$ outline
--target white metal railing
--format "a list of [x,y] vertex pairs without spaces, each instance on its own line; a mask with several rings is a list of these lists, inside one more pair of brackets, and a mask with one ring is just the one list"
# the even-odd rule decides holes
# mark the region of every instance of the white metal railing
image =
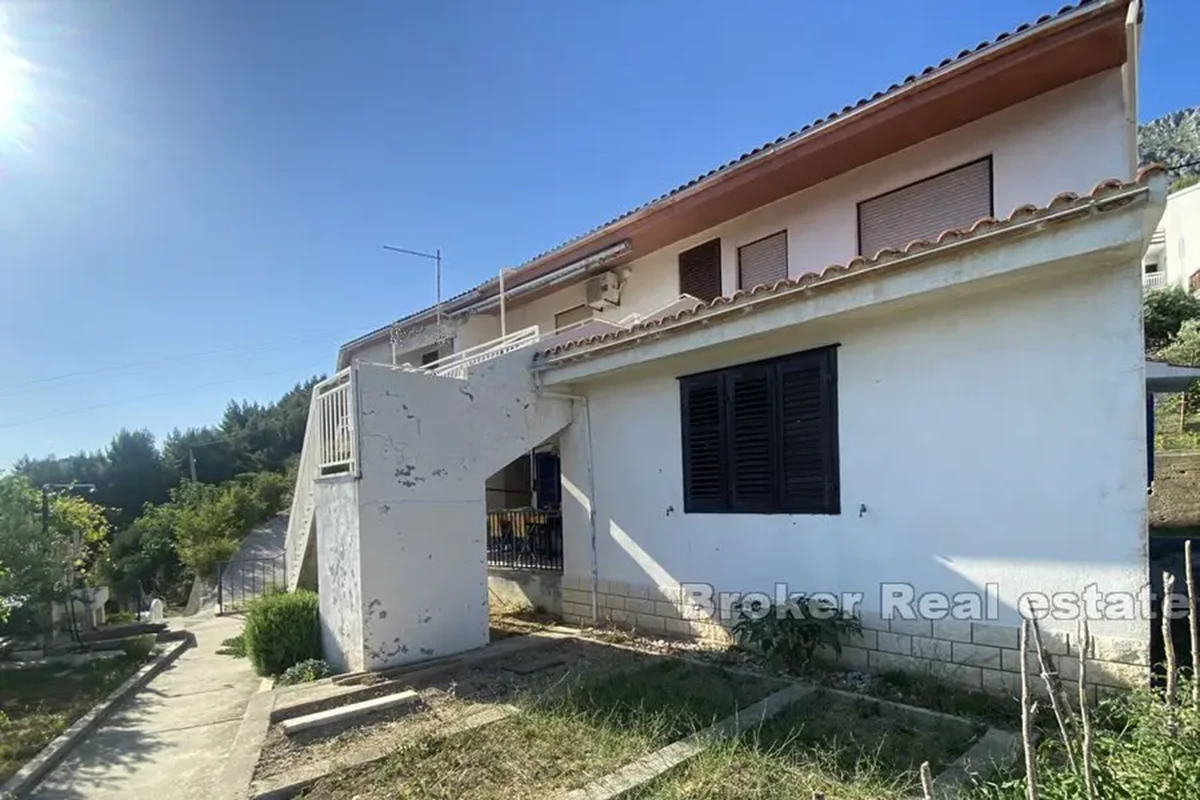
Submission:
[[285,543],[286,580],[289,589],[296,588],[315,508],[314,482],[318,473],[317,460],[319,427],[317,423],[317,393],[315,387],[310,397],[309,414],[298,467]]
[[356,451],[352,368],[347,368],[313,387],[318,428],[317,449],[317,466],[319,476],[356,471]]
[[1143,290],[1146,291],[1163,288],[1167,285],[1167,277],[1166,272],[1159,272],[1147,273],[1143,274]]
[[440,376],[466,379],[469,367],[487,361],[537,342],[540,337],[539,327],[535,325],[468,349],[463,350],[426,365],[423,369]]

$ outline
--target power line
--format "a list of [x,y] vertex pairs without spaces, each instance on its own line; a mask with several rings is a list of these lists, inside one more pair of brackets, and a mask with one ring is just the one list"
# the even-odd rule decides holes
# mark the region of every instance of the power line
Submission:
[[147,366],[190,359],[243,352],[258,352],[286,347],[297,342],[306,341],[316,341],[329,337],[344,336],[360,330],[356,328],[351,330],[334,331],[301,338],[297,337],[256,344],[241,344],[221,349],[179,354],[138,362],[108,366],[41,377],[13,383],[0,385],[0,391],[23,388],[34,385],[96,375],[111,372],[120,373],[127,370],[135,370]]
[[252,375],[184,387],[170,391],[125,398],[120,400],[72,409],[65,411],[33,418],[12,422],[0,423],[0,429],[5,429],[17,427],[43,421],[101,409],[189,393],[195,390],[234,383],[258,377],[287,373],[297,373],[305,369],[308,364],[295,367],[256,373]]

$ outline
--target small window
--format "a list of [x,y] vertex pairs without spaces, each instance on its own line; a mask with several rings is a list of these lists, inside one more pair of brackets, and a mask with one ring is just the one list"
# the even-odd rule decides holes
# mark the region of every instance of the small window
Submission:
[[721,250],[720,239],[715,239],[679,254],[679,278],[680,294],[690,295],[704,302],[709,302],[721,295]]
[[426,366],[439,360],[440,358],[439,350],[435,349],[423,353],[421,357],[421,362],[422,366]]
[[1149,262],[1144,265],[1144,270],[1145,274],[1153,274],[1159,272],[1159,264],[1156,262]]
[[581,304],[556,314],[554,320],[555,329],[559,330],[573,324],[593,318],[594,312],[589,306]]
[[684,497],[685,513],[747,513],[840,514],[836,387],[836,348],[828,347],[771,360],[680,378]]
[[787,241],[787,234],[785,230],[738,248],[739,288],[746,290],[762,285],[770,286],[788,278]]
[[902,248],[917,239],[933,240],[947,230],[968,228],[980,219],[993,215],[992,162],[991,156],[862,202],[858,204],[859,254],[870,258],[885,248]]

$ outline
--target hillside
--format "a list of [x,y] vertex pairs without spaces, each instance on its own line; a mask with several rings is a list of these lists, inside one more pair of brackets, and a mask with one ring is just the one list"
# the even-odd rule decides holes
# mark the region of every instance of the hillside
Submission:
[[1139,127],[1139,155],[1141,163],[1160,163],[1172,169],[1172,175],[1177,181],[1200,178],[1200,107],[1191,107],[1166,114]]

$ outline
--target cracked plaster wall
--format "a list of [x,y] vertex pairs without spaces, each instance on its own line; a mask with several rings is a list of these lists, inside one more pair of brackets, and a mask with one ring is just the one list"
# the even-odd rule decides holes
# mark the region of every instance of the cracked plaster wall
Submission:
[[358,483],[351,475],[316,480],[317,561],[322,643],[325,659],[338,671],[362,670],[363,666],[362,628],[359,617],[361,602],[358,499]]
[[358,398],[361,477],[358,488],[362,639],[365,669],[378,669],[481,647],[488,642],[485,480],[500,468],[571,423],[571,401],[537,397],[528,368],[531,353],[525,349],[474,367],[467,381],[361,364],[356,374]]

